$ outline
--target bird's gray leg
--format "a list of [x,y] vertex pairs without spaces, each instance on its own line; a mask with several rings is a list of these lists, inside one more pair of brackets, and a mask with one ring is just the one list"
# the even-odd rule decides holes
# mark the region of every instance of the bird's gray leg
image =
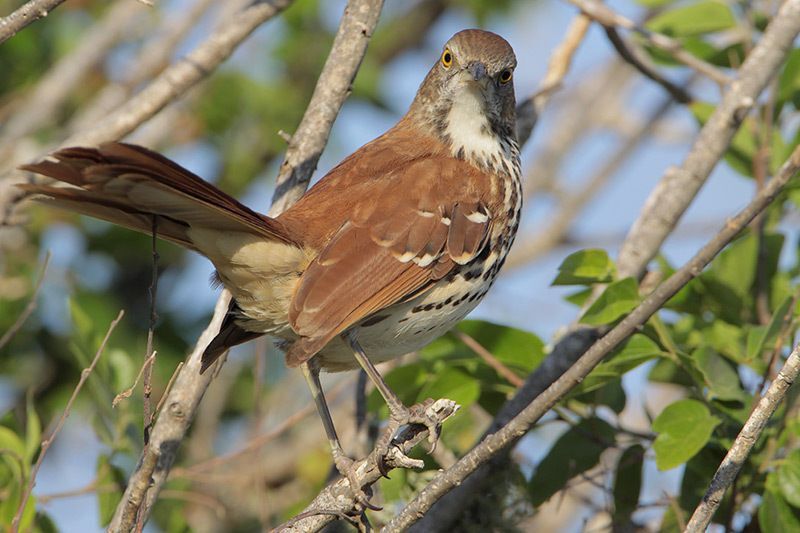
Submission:
[[377,442],[376,447],[378,460],[377,464],[381,472],[385,477],[387,472],[384,460],[394,435],[401,426],[409,424],[419,424],[427,428],[431,453],[434,449],[441,430],[441,422],[425,413],[427,409],[434,401],[429,399],[425,402],[415,405],[410,408],[406,407],[386,383],[373,363],[367,356],[357,340],[357,330],[353,329],[343,335],[344,340],[349,343],[359,364],[385,400],[390,412],[390,418],[387,430]]
[[321,419],[331,448],[334,464],[339,472],[348,480],[352,491],[357,501],[366,507],[375,510],[382,509],[369,503],[369,498],[359,483],[354,462],[350,457],[346,455],[339,441],[329,408],[324,395],[319,377],[319,368],[313,359],[302,364],[302,369]]

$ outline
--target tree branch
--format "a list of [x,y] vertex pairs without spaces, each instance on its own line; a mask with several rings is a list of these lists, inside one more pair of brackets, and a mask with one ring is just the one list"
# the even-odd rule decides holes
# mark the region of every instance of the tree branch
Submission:
[[[331,50],[318,81],[317,86],[299,127],[287,151],[287,161],[281,167],[285,178],[276,191],[271,212],[275,214],[292,203],[293,196],[304,191],[316,163],[307,164],[317,154],[316,159],[327,141],[328,133],[315,126],[323,124],[329,129],[349,93],[352,81],[360,64],[383,5],[383,0],[349,0]],[[218,331],[229,305],[230,295],[224,290],[217,303],[212,321],[200,338],[175,381],[150,435],[150,443],[143,452],[139,468],[133,473],[108,530],[128,532],[135,522],[137,513],[143,512],[146,520],[175,460],[178,447],[185,436],[200,401],[212,378],[213,372],[199,373],[201,355]],[[222,31],[230,26],[243,23],[241,13],[223,26]],[[313,142],[305,139],[305,134],[313,136]],[[270,5],[272,15],[278,9]],[[298,171],[293,167],[305,163]],[[248,32],[236,34],[245,38]],[[290,152],[295,155],[288,161]],[[301,185],[296,185],[295,180],[301,181]],[[156,464],[151,471],[149,464]],[[215,53],[205,55],[217,57]]]
[[782,368],[745,423],[714,475],[709,487],[694,512],[684,531],[688,533],[698,533],[706,531],[712,517],[718,508],[727,489],[734,481],[770,418],[800,373],[800,343],[793,350]]
[[0,44],[11,38],[17,33],[30,24],[46,16],[65,0],[31,0],[9,15],[0,19]]
[[[769,205],[800,168],[800,146],[798,146],[773,180],[741,211],[726,223],[720,231],[690,260],[659,286],[624,319],[604,336],[592,344],[583,356],[506,424],[488,436],[454,465],[440,473],[386,526],[385,531],[405,531],[425,514],[437,500],[453,488],[462,483],[478,468],[510,448],[559,400],[582,381],[603,358],[638,329],[675,294],[690,281],[700,274],[705,266],[759,213]],[[424,531],[436,531],[432,527]]]

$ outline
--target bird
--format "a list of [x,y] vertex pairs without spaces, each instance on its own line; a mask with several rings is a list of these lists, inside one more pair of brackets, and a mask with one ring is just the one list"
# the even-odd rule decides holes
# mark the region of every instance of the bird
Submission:
[[[391,428],[420,423],[428,428],[433,447],[440,428],[416,406],[406,407],[383,380],[375,364],[419,349],[449,330],[478,304],[494,282],[518,231],[522,201],[520,155],[515,133],[515,101],[513,77],[517,62],[512,46],[498,34],[478,29],[465,29],[450,37],[425,77],[406,114],[388,131],[355,151],[321,178],[299,201],[275,218],[258,213],[169,159],[143,147],[119,142],[60,149],[41,161],[19,167],[53,179],[19,185],[34,199],[161,238],[204,255],[215,266],[217,279],[230,291],[233,301],[219,333],[202,354],[203,372],[231,347],[262,335],[272,335],[285,352],[286,365],[302,368],[327,433],[335,465],[361,501],[369,505],[354,473],[354,463],[342,449],[320,385],[319,373],[362,368],[388,404]],[[380,457],[388,451],[389,437],[379,444]]]

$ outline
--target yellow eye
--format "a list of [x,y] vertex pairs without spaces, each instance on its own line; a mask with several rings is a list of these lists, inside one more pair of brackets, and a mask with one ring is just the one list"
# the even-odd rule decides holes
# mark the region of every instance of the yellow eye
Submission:
[[442,65],[446,68],[450,68],[453,62],[453,57],[451,52],[449,49],[445,49],[441,57],[441,61]]
[[507,69],[503,71],[502,72],[499,77],[499,80],[501,84],[505,84],[509,82],[512,78],[512,71],[508,69]]

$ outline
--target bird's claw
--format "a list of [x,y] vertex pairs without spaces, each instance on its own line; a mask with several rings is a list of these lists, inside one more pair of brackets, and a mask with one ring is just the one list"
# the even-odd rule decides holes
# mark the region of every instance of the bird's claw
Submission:
[[355,501],[365,509],[369,509],[375,511],[379,511],[383,508],[370,503],[369,496],[364,490],[359,481],[357,474],[357,469],[353,460],[345,455],[337,455],[334,459],[334,463],[340,474],[348,480]]
[[[387,428],[376,444],[377,465],[381,475],[388,478],[388,471],[386,463],[386,459],[389,453],[390,446],[399,429],[406,425],[419,425],[424,427],[428,430],[429,453],[434,452],[441,430],[442,419],[431,412],[431,408],[435,403],[433,399],[428,399],[422,402],[409,407],[402,406],[390,408],[390,415]],[[418,463],[408,458],[408,462]]]

